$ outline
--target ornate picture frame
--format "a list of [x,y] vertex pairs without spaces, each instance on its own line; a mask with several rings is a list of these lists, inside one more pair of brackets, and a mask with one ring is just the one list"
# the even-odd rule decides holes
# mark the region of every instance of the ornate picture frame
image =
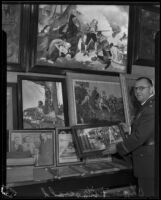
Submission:
[[122,87],[124,87],[121,82],[119,74],[104,76],[95,75],[81,74],[67,72],[67,83],[68,99],[71,99],[68,101],[69,107],[69,120],[70,126],[77,125],[89,125],[100,124],[104,123],[109,124],[115,122],[126,122],[127,124],[128,118],[126,108],[127,103],[125,98],[126,94]]
[[[81,71],[83,70],[101,72],[118,72],[127,73],[131,64],[130,56],[129,55],[131,47],[130,32],[131,17],[130,13],[131,7],[129,4],[125,5],[105,4],[107,5],[91,5],[61,4],[48,4],[44,2],[32,6],[31,19],[34,17],[35,21],[31,20],[31,24],[34,34],[31,39],[32,50],[30,71],[35,72],[49,73],[62,70],[69,69],[76,71]],[[95,27],[95,32],[91,32],[92,27]],[[120,20],[121,17],[124,20]]]
[[155,35],[160,29],[160,16],[159,11],[160,13],[160,8],[153,5],[151,6],[145,5],[147,6],[136,6],[135,9],[135,16],[134,35],[134,45],[133,60],[133,64],[136,65],[149,66],[154,67],[155,65]]
[[65,79],[63,78],[42,77],[38,76],[28,76],[18,75],[18,80],[19,102],[19,113],[20,119],[19,117],[20,126],[19,124],[20,129],[52,129],[59,126],[64,126],[64,127],[68,125],[68,104],[66,96]]
[[35,166],[44,166],[49,165],[54,166],[55,164],[55,130],[10,130],[9,133],[9,152],[20,153],[21,151],[21,153],[26,156],[23,158],[33,158],[35,163]]
[[61,127],[57,128],[56,129],[56,164],[57,166],[68,165],[72,165],[81,163],[81,161],[77,154],[77,152],[75,144],[73,140],[73,133],[71,128],[69,127],[65,127],[59,128]]
[[83,158],[87,158],[99,156],[99,157],[103,157],[102,152],[103,151],[111,144],[117,143],[123,141],[123,138],[125,138],[125,136],[121,127],[117,124],[110,125],[94,126],[89,126],[85,125],[81,126],[74,126],[72,127],[73,131],[73,135],[75,142],[77,146],[79,156]]

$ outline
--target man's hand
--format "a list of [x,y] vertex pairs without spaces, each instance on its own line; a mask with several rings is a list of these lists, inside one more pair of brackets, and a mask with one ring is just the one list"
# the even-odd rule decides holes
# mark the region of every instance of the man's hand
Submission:
[[131,127],[129,126],[125,123],[121,122],[120,124],[122,128],[124,131],[124,132],[128,132],[130,135],[131,131]]
[[107,149],[103,151],[102,154],[104,155],[115,154],[117,151],[116,144],[111,144],[107,147],[109,148],[105,148]]

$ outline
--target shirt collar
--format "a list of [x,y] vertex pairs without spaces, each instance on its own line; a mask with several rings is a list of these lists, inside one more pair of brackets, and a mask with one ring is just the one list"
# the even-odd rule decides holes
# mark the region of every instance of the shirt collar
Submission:
[[155,95],[153,94],[151,95],[150,95],[148,99],[142,103],[141,104],[142,106],[153,96]]

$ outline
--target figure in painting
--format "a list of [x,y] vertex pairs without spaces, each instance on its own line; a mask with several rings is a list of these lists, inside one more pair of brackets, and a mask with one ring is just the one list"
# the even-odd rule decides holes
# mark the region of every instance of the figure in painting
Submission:
[[53,149],[52,136],[48,135],[45,133],[41,133],[40,135],[40,139],[41,143],[40,141],[39,153],[38,164],[41,165],[52,164],[53,162]]
[[22,142],[22,138],[20,134],[16,134],[11,142],[11,150],[14,152],[23,152]]
[[86,36],[85,47],[85,51],[84,55],[90,56],[89,55],[89,49],[88,49],[91,42],[93,41],[94,45],[94,48],[96,52],[97,50],[97,45],[96,41],[97,43],[97,38],[96,36],[98,28],[98,21],[95,19],[94,18],[88,26],[87,35],[86,33],[87,38]]
[[23,147],[23,152],[29,152],[32,157],[34,154],[34,149],[36,148],[34,143],[31,137],[29,136],[27,136],[23,138],[24,141],[22,145]]

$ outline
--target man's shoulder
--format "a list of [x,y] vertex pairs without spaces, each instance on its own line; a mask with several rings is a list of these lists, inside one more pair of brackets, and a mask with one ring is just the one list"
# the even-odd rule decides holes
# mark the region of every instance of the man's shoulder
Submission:
[[155,96],[152,96],[152,98],[151,96],[145,104],[145,107],[152,108],[154,108],[155,104]]
[[154,98],[150,98],[146,104],[143,109],[144,111],[144,115],[145,113],[149,115],[150,114],[154,114],[155,112],[155,98],[153,97]]

